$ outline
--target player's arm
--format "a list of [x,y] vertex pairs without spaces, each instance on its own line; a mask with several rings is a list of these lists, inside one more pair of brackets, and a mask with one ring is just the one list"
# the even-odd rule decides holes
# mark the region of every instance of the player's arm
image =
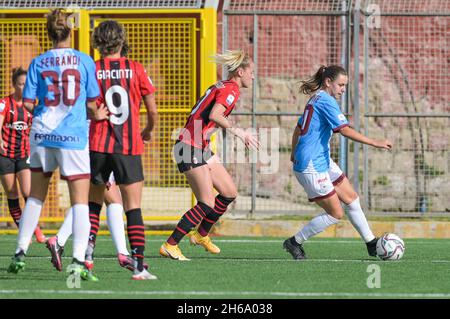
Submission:
[[143,97],[143,101],[146,109],[147,117],[147,123],[146,127],[142,130],[141,135],[144,142],[148,143],[151,139],[152,137],[152,133],[157,122],[158,118],[157,108],[155,96],[154,94],[148,94]]
[[1,128],[3,127],[4,119],[5,118],[3,114],[0,114],[0,148],[4,151],[6,151],[6,146],[3,140],[3,137],[1,133]]
[[107,108],[103,103],[99,106],[97,108],[97,104],[95,100],[88,100],[86,104],[87,106],[88,114],[88,118],[92,120],[92,119],[98,121],[104,120],[109,118],[109,113]]
[[251,147],[255,149],[259,149],[260,144],[256,137],[250,132],[245,131],[242,129],[237,127],[233,127],[231,123],[224,115],[226,110],[225,106],[217,102],[213,107],[211,111],[208,119],[214,122],[220,127],[225,129],[229,132],[241,139],[247,147]]
[[344,136],[352,140],[365,144],[379,148],[390,149],[392,148],[392,142],[386,139],[384,140],[378,140],[372,139],[361,134],[349,126],[346,126],[339,130],[340,133]]
[[295,153],[297,144],[298,143],[298,139],[301,133],[300,127],[297,124],[296,126],[293,133],[292,137],[291,148],[291,156],[290,158],[291,162],[294,162]]
[[27,111],[28,111],[32,114],[33,114],[35,106],[35,103],[29,102],[30,101],[25,101],[24,100],[23,105]]

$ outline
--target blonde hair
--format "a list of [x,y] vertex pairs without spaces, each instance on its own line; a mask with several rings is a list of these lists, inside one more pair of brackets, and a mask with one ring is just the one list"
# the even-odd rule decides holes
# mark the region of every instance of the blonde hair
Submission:
[[62,41],[66,39],[70,34],[71,29],[67,21],[70,14],[63,9],[55,9],[46,15],[47,21],[47,30],[49,38],[52,42],[57,43]]
[[242,50],[228,50],[222,54],[217,54],[213,57],[215,63],[219,64],[224,65],[229,73],[233,73],[237,71],[238,68],[244,68],[244,69],[250,65],[251,59],[249,55]]

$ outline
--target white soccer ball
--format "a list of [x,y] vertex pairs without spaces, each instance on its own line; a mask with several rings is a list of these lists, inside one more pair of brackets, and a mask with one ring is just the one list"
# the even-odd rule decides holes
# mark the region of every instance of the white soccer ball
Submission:
[[397,260],[401,259],[403,255],[405,250],[405,246],[404,242],[400,237],[395,234],[391,233],[387,233],[381,236],[377,242],[376,247],[377,256],[383,260]]

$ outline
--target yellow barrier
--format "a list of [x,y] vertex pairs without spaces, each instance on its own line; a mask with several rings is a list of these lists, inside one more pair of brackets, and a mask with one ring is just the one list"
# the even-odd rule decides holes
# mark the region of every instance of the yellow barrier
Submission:
[[[90,46],[91,27],[106,19],[114,19],[122,23],[127,31],[130,48],[129,57],[143,64],[157,89],[156,98],[159,115],[159,123],[155,129],[154,138],[146,147],[143,157],[144,174],[145,178],[142,205],[142,211],[145,212],[144,220],[179,220],[178,215],[190,208],[195,200],[184,176],[178,172],[172,160],[172,148],[175,129],[183,126],[190,111],[199,96],[212,84],[217,80],[216,64],[211,63],[211,56],[216,53],[217,31],[217,15],[215,10],[211,8],[203,9],[166,9],[150,10],[146,9],[114,10],[103,9],[95,10],[75,9],[79,19],[74,29],[73,47],[98,59],[98,55]],[[50,49],[52,45],[47,36],[44,15],[49,11],[40,9],[26,10],[0,10],[0,58],[2,62],[0,66],[0,95],[5,96],[11,93],[10,75],[12,68],[20,65],[27,67],[32,58]],[[59,173],[55,172],[40,222],[62,222],[66,208],[70,206],[66,183],[60,183]],[[2,192],[0,196],[0,222],[10,221],[6,197]],[[141,125],[146,118],[144,109],[141,119]]]

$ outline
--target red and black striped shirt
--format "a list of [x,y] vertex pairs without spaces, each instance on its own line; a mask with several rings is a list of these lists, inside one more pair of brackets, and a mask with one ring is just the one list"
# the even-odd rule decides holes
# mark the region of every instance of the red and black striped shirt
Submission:
[[226,108],[224,115],[226,117],[232,112],[240,95],[239,87],[237,83],[229,80],[224,81],[220,81],[208,88],[206,92],[197,102],[194,106],[188,119],[178,138],[182,142],[189,144],[195,147],[205,149],[209,144],[209,140],[217,126],[215,122],[208,120],[213,107],[216,103],[221,104]]
[[32,120],[32,116],[23,106],[21,101],[19,102],[15,100],[12,95],[11,95],[0,100],[0,113],[4,118],[1,134],[6,148],[6,152],[0,149],[0,155],[15,159],[21,159],[29,157],[29,137]]
[[123,57],[115,59],[102,59],[96,62],[96,75],[102,96],[97,100],[97,104],[103,103],[108,107],[109,113],[109,120],[98,121],[92,120],[90,127],[90,150],[103,153],[115,153],[127,155],[138,155],[142,154],[144,149],[139,122],[140,118],[140,108],[142,97],[154,93],[155,89],[143,66],[139,63]]

